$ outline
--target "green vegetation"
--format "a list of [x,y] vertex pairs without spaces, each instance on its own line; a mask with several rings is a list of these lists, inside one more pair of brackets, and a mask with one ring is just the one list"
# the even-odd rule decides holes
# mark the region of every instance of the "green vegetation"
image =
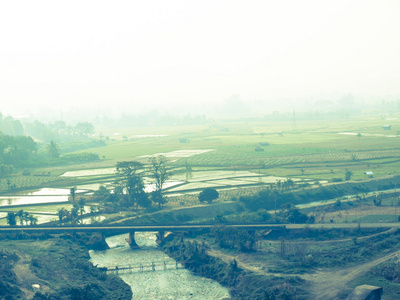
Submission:
[[[29,236],[25,235],[9,236],[2,236],[2,251],[0,255],[1,264],[0,281],[0,297],[7,296],[7,299],[33,298],[38,299],[131,299],[132,293],[129,287],[120,279],[113,275],[108,275],[103,271],[95,267],[90,263],[87,249],[73,240],[68,236],[52,239],[42,235]],[[83,243],[89,243],[89,238],[77,237]],[[36,284],[40,287],[36,291],[32,284]]]
[[210,205],[213,200],[218,199],[219,195],[219,193],[213,188],[207,188],[200,192],[199,197],[199,201],[202,202],[208,202]]
[[167,161],[165,156],[160,155],[156,157],[154,155],[150,160],[150,171],[151,177],[154,182],[154,189],[151,194],[152,201],[158,204],[159,209],[162,208],[160,207],[168,201],[164,198],[162,194],[162,189],[167,180],[171,177],[172,173],[167,169]]
[[0,297],[4,298],[9,295],[14,295],[17,297],[21,295],[22,293],[20,289],[17,286],[18,279],[13,271],[13,266],[20,258],[14,253],[7,251],[1,250],[0,253]]
[[[295,295],[306,298],[305,281],[296,277],[290,278],[272,277],[240,268],[239,261],[224,262],[207,254],[210,246],[226,255],[244,257],[256,266],[266,264],[263,272],[300,275],[314,272],[316,268],[349,268],[378,258],[400,246],[399,232],[382,233],[377,231],[313,230],[306,228],[293,232],[251,232],[229,229],[224,225],[230,223],[286,223],[305,224],[360,222],[399,222],[398,195],[393,191],[372,194],[368,193],[398,188],[400,184],[400,157],[397,134],[382,132],[382,117],[363,117],[313,122],[300,117],[294,129],[291,122],[270,116],[256,120],[237,120],[227,121],[202,119],[168,127],[152,126],[146,127],[102,129],[103,133],[94,138],[95,127],[86,122],[71,126],[61,122],[46,124],[35,122],[21,128],[22,124],[10,118],[1,124],[7,128],[0,136],[0,191],[4,194],[11,194],[28,188],[53,187],[88,189],[87,195],[71,193],[72,203],[50,207],[9,207],[2,210],[2,225],[35,224],[36,213],[45,212],[59,224],[78,224],[83,218],[100,214],[107,219],[103,223],[130,224],[154,224],[190,222],[211,222],[218,224],[211,233],[200,235],[196,238],[206,240],[208,244],[191,241],[176,241],[166,245],[165,251],[179,260],[196,273],[215,279],[229,287],[236,299],[289,299]],[[43,250],[45,254],[29,253],[32,261],[31,271],[61,297],[76,295],[101,298],[110,295],[92,276],[108,281],[101,275],[90,275],[84,285],[68,286],[50,278],[51,271],[59,278],[70,278],[71,274],[61,274],[52,261],[71,265],[78,273],[82,271],[71,261],[72,253],[77,256],[85,272],[92,269],[87,262],[87,255],[80,252],[75,243],[64,237],[34,243],[47,245],[52,251]],[[24,292],[15,283],[14,266],[19,263],[20,251],[28,254],[24,244],[15,257],[9,241],[5,242],[1,289],[17,294]],[[397,263],[377,266],[372,273],[392,287],[397,283]],[[78,237],[82,243],[94,248],[104,248],[104,242],[95,237]],[[92,174],[61,176],[65,171],[91,170]],[[140,124],[139,120],[125,120],[125,124]],[[69,249],[65,255],[60,252],[61,246]],[[144,192],[153,185],[153,193]],[[26,132],[36,139],[22,135]],[[393,121],[393,129],[398,125]]]
[[146,193],[142,174],[138,173],[143,170],[144,166],[141,162],[131,161],[129,162],[121,162],[117,163],[116,170],[118,174],[119,178],[117,185],[123,191],[125,190],[126,193],[115,191],[113,195],[112,202],[116,202],[120,197],[119,204],[120,206],[129,208],[135,206],[137,210],[139,205],[144,208],[149,207],[151,204]]
[[238,267],[237,262],[234,260],[229,264],[217,258],[209,256],[207,253],[208,247],[203,243],[193,242],[177,239],[166,244],[163,249],[166,253],[178,261],[183,262],[188,269],[202,276],[213,279],[219,282],[230,289],[230,292],[234,299],[307,299],[307,294],[299,287],[304,281],[298,278],[294,277],[290,279],[268,276],[257,275],[242,269]]

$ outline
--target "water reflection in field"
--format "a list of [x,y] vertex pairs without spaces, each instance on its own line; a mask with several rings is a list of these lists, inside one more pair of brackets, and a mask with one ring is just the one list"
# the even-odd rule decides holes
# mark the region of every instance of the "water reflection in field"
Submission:
[[115,174],[116,170],[116,168],[104,168],[102,169],[89,169],[85,170],[69,171],[60,176],[63,177],[83,177],[87,176],[106,175],[110,175]]
[[[67,202],[70,193],[70,189],[61,189],[45,188],[41,188],[43,189],[32,190],[14,193],[13,195],[5,196],[0,196],[0,206],[21,205],[48,203]],[[76,193],[80,193],[84,192],[84,190],[76,190]]]

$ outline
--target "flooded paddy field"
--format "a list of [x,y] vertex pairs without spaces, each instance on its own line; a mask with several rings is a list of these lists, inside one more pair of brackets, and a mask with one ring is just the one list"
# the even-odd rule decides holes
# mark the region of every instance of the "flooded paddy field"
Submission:
[[[37,220],[37,224],[41,224],[49,222],[58,220],[58,216],[54,214],[54,215],[41,214],[29,213],[30,215],[34,216]],[[0,226],[4,226],[8,225],[7,220],[7,213],[6,213],[2,212],[4,213],[0,213]],[[17,224],[20,224],[19,221],[20,220],[17,220]]]
[[170,159],[172,158],[176,159],[183,158],[187,158],[192,156],[209,152],[216,150],[214,149],[199,149],[195,150],[178,150],[165,153],[158,153],[151,155],[144,155],[137,157],[140,158],[150,158],[155,156],[159,156],[161,155],[166,157]]
[[[249,177],[260,176],[260,174],[254,172],[248,171],[237,171],[215,170],[211,170],[209,171],[196,171],[188,172],[189,175],[190,173],[190,181],[193,182],[199,181],[203,181],[207,180],[208,181],[215,180],[223,178],[228,178]],[[172,176],[176,179],[179,180],[179,179],[183,180],[187,177],[186,173],[179,173]]]
[[[0,196],[0,207],[8,206],[40,204],[49,203],[67,202],[71,191],[67,189],[41,188],[43,189],[30,190],[21,192],[17,192],[6,196]],[[77,194],[86,192],[86,190],[79,189],[74,192]]]
[[16,195],[14,196],[1,196],[0,199],[0,207],[6,206],[25,205],[51,203],[68,202],[68,195],[53,195],[31,196],[22,196]]
[[68,171],[61,175],[61,177],[85,177],[89,176],[106,175],[111,175],[115,174],[116,170],[116,168],[100,168],[98,169],[90,169],[84,170]]
[[[168,192],[181,192],[190,193],[190,189],[196,191],[203,188],[212,187],[229,188],[233,186],[253,185],[261,183],[268,184],[274,184],[279,180],[284,181],[288,178],[284,177],[272,176],[250,171],[213,170],[203,170],[187,172],[183,172],[179,169],[176,173],[172,172],[172,176],[170,180],[165,183],[163,188],[168,190]],[[105,169],[97,169],[73,171],[65,173],[61,176],[72,177],[92,177],[104,175],[110,175],[115,174],[115,168],[107,168]],[[79,188],[92,191],[98,190],[101,185],[112,187],[113,183],[109,179],[101,183],[93,183],[80,185]],[[151,178],[145,176],[144,180],[146,188],[146,192],[150,192],[155,189]],[[309,179],[291,178],[294,181],[309,181]],[[178,154],[182,152],[188,155],[187,152],[180,151],[176,151]],[[198,150],[192,151],[197,152]]]
[[[58,221],[58,210],[63,208],[70,211],[73,206],[69,201],[65,203],[56,204],[32,205],[8,206],[0,207],[0,225],[7,225],[6,218],[8,212],[12,212],[16,213],[21,210],[30,214],[37,218],[37,224],[41,224],[46,223],[52,221]],[[84,206],[84,213],[90,213],[90,206]],[[91,218],[86,218],[90,220],[85,222],[89,224]],[[98,221],[103,220],[96,218],[94,220]],[[19,224],[19,220],[17,223]]]

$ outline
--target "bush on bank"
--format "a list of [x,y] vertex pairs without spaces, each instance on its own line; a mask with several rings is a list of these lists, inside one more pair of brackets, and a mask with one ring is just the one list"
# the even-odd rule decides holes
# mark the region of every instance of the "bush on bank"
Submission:
[[184,241],[179,238],[177,238],[172,241],[165,244],[162,250],[178,261],[184,264],[186,268],[200,275],[217,281],[228,288],[229,288],[231,295],[234,299],[267,299],[271,300],[278,299],[307,299],[305,292],[298,287],[305,282],[299,278],[292,278],[288,279],[284,278],[267,276],[255,274],[239,268],[235,260],[230,263],[226,263],[220,259],[207,254],[207,248],[206,244],[193,241]]
[[108,275],[103,271],[92,265],[87,248],[83,244],[86,239],[91,244],[89,235],[85,237],[80,237],[81,242],[76,241],[70,236],[66,235],[55,238],[46,238],[42,234],[38,237],[26,234],[4,237],[0,236],[0,247],[7,250],[0,252],[0,299],[23,299],[26,295],[22,292],[24,288],[31,289],[28,282],[18,282],[14,269],[20,257],[24,257],[25,263],[29,263],[29,270],[39,283],[48,287],[48,291],[37,291],[33,299],[59,300],[70,299],[132,299],[132,293],[131,288],[115,275]]

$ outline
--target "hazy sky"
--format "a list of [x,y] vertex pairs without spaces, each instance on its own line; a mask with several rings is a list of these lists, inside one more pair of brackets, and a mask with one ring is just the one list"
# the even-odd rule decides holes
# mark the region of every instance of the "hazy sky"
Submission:
[[114,107],[118,109],[139,111],[142,107],[181,103],[188,107],[204,106],[221,101],[237,93],[245,101],[275,101],[280,98],[291,98],[295,99],[352,93],[358,95],[400,95],[400,0],[324,1],[320,0],[266,1],[208,1],[172,0],[164,1],[37,1],[2,1],[0,7],[0,111],[4,113],[26,112],[34,107],[48,107],[56,110],[85,107]]

